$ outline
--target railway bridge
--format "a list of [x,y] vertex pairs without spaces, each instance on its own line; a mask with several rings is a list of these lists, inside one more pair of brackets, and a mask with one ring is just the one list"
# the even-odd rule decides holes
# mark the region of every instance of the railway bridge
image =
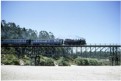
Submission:
[[[50,55],[48,56],[60,55],[64,56],[65,55],[76,55],[86,58],[95,58],[108,60],[110,61],[110,65],[121,65],[121,45],[1,45],[1,54],[15,54],[13,53],[17,54],[18,58],[22,58],[20,57],[25,54],[29,56],[31,59],[31,65],[38,65],[39,61],[38,59],[40,59],[39,55]],[[6,51],[6,49],[9,50],[14,50],[14,52],[8,51]]]

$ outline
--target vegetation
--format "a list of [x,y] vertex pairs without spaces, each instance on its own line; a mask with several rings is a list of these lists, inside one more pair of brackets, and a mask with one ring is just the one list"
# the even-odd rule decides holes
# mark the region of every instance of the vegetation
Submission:
[[[78,56],[77,58],[71,57],[72,56],[66,57],[68,56],[65,57],[61,56],[57,59],[54,59],[54,58],[41,55],[40,56],[39,64],[37,65],[42,66],[54,66],[55,64],[55,63],[59,66],[64,66],[77,65],[82,66],[80,65],[84,66],[87,65],[85,66],[91,65],[95,66],[100,65],[110,65],[110,61],[108,61],[104,59],[100,60],[92,58],[83,58]],[[24,63],[24,65],[30,65],[30,58],[29,57],[25,55],[23,58],[19,59],[18,59],[16,55],[12,54],[2,54],[1,56],[2,60],[1,58],[1,63],[7,65],[21,65],[20,62],[21,59]]]
[[40,58],[40,64],[38,65],[45,66],[54,66],[54,60],[51,58],[46,57],[41,55]]
[[24,62],[24,65],[30,65],[30,58],[29,57],[25,55],[21,60],[25,61]]
[[84,58],[78,57],[75,59],[75,63],[78,65],[100,65],[100,62],[96,59],[88,58]]
[[7,65],[20,65],[19,62],[18,58],[14,55],[12,54],[5,54],[7,55],[2,54],[1,57],[1,63]]
[[59,66],[70,66],[69,61],[69,60],[63,57],[60,57],[57,63],[58,63]]
[[52,32],[42,31],[39,32],[39,36],[38,33],[36,30],[28,29],[27,30],[24,26],[23,28],[18,25],[17,25],[13,22],[8,22],[7,24],[5,20],[2,20],[1,23],[1,39],[54,39],[55,38]]

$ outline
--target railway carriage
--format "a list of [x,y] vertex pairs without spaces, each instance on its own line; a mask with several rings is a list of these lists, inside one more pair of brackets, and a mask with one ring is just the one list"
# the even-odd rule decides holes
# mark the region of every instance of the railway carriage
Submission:
[[3,39],[5,40],[1,40],[1,44],[4,45],[25,45],[29,43],[29,40],[23,39]]
[[43,40],[37,39],[39,40],[32,40],[31,43],[33,45],[62,45],[63,44],[63,40],[61,39],[53,39]]
[[37,39],[33,40],[27,39],[3,39],[5,40],[1,40],[1,44],[4,45],[85,45],[86,44],[86,40],[84,39],[64,39],[66,40],[60,39],[50,39],[46,40],[42,39]]

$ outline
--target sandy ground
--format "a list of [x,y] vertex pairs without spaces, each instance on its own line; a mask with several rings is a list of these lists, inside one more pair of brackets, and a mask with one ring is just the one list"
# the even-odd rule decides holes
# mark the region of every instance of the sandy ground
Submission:
[[121,66],[12,66],[2,65],[1,68],[1,79],[4,80],[121,80]]

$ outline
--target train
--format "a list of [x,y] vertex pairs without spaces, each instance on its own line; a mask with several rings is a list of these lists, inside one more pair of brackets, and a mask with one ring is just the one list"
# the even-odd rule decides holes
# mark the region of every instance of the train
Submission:
[[37,39],[33,40],[29,39],[5,39],[1,40],[1,45],[85,45],[86,44],[86,40],[84,39],[64,39],[66,40],[62,39],[46,39],[48,40],[42,39]]

